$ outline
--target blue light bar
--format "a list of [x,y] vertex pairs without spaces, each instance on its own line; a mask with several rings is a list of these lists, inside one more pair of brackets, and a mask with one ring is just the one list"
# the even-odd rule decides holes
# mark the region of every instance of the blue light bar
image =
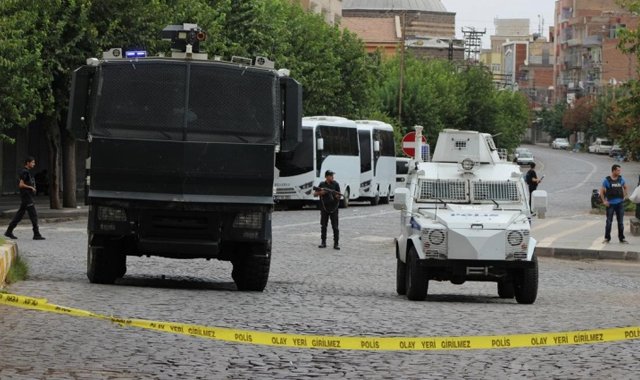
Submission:
[[144,50],[140,50],[138,51],[129,51],[125,52],[126,59],[127,58],[142,58],[147,56],[147,52]]

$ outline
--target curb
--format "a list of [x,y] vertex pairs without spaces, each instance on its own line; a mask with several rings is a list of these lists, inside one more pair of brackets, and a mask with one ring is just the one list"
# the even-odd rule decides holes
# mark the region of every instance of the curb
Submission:
[[5,285],[6,277],[11,266],[13,262],[16,258],[18,253],[18,248],[16,243],[12,242],[4,242],[6,243],[0,246],[0,288],[3,288]]
[[541,247],[536,247],[536,254],[540,257],[549,257],[561,259],[576,260],[611,260],[634,261],[640,261],[640,253],[633,251],[615,251],[597,250],[581,249],[563,248]]

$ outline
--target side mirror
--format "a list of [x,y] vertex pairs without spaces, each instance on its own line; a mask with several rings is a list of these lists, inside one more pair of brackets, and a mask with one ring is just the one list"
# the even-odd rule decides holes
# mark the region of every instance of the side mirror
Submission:
[[87,117],[86,112],[89,99],[89,89],[92,78],[96,70],[96,66],[82,66],[74,71],[72,75],[72,81],[70,90],[69,109],[67,117],[67,121],[66,130],[76,139],[85,141],[89,132],[85,121]]
[[374,140],[373,148],[374,152],[380,152],[380,141],[376,140],[375,142]]
[[281,138],[281,151],[286,152],[293,151],[302,140],[302,87],[300,83],[289,77],[281,77],[281,92],[283,93],[284,119],[284,127]]
[[394,192],[394,200],[393,205],[394,209],[399,210],[403,210],[407,208],[408,198],[409,200],[410,193],[409,189],[404,187],[402,188],[396,188]]
[[531,203],[532,211],[536,213],[540,219],[544,219],[547,209],[547,192],[544,190],[535,190],[532,194]]
[[318,138],[316,144],[318,152],[319,151],[323,151],[324,149],[324,139],[322,138]]

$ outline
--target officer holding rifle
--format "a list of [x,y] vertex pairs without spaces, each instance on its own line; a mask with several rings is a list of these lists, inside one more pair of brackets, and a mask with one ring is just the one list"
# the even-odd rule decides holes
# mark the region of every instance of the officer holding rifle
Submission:
[[318,187],[314,187],[314,196],[320,197],[321,223],[321,243],[318,248],[326,248],[327,227],[329,218],[331,221],[331,225],[333,230],[334,246],[334,250],[340,250],[339,241],[338,214],[338,210],[341,196],[339,183],[334,180],[334,172],[328,169],[325,173],[325,181],[321,182]]

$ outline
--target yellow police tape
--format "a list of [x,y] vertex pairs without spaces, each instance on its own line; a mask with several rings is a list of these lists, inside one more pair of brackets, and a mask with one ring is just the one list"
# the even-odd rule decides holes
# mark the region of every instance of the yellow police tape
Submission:
[[556,346],[586,344],[640,339],[640,326],[630,327],[548,333],[520,334],[514,335],[428,337],[352,337],[307,335],[276,333],[213,327],[191,324],[165,322],[139,319],[126,319],[98,314],[84,310],[51,304],[45,299],[0,293],[0,304],[22,308],[69,315],[106,320],[124,326],[128,326],[223,341],[259,345],[300,348],[383,351],[417,351],[489,349]]

